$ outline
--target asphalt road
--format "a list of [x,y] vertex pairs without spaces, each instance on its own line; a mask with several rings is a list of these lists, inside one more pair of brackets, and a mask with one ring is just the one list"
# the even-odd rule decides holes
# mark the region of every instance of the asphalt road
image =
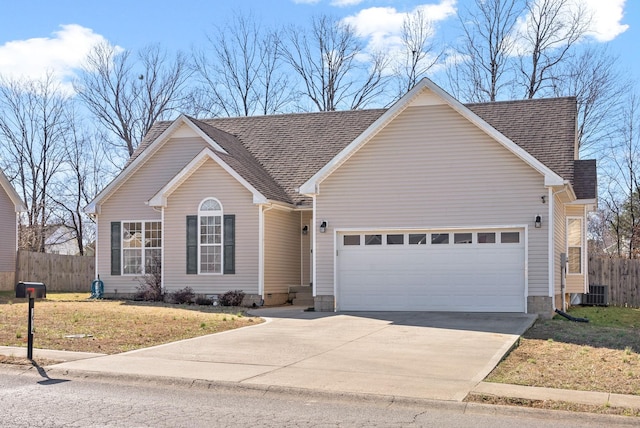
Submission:
[[243,389],[237,387],[172,385],[164,383],[81,379],[52,379],[34,370],[23,372],[0,367],[0,427],[275,427],[512,427],[517,424],[518,428],[571,427],[638,426],[638,418],[610,417],[572,413],[540,411],[529,409],[431,401],[392,403],[355,397],[274,392]]

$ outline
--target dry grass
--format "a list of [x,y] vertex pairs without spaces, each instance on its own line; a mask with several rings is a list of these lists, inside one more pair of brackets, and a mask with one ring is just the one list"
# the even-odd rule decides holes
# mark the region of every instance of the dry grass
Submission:
[[[88,300],[88,294],[72,293],[48,293],[47,300],[36,300],[34,312],[35,323],[34,348],[104,353],[112,354],[252,325],[262,322],[260,318],[246,317],[242,308],[224,308],[208,306],[184,305],[173,305],[158,303],[100,300]],[[27,320],[28,308],[26,299],[15,299],[8,293],[0,293],[0,345],[26,347],[27,335]],[[81,334],[85,337],[67,337]]]
[[590,318],[590,323],[576,323],[565,320],[564,318],[538,321],[522,338],[518,347],[511,352],[488,377],[486,381],[532,386],[640,395],[640,310],[629,308],[580,308],[572,312],[573,316]]
[[558,410],[580,412],[585,412],[598,414],[627,416],[640,417],[640,409],[613,407],[605,405],[599,406],[574,403],[561,401],[545,400],[535,400],[507,397],[498,397],[490,395],[476,394],[471,394],[465,398],[464,402],[473,402],[494,405],[501,405],[518,406],[550,410]]

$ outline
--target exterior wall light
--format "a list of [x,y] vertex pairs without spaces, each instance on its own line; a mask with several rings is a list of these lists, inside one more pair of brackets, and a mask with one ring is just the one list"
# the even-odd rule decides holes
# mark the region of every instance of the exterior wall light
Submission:
[[541,228],[541,216],[539,215],[538,214],[535,218],[534,224],[535,228]]
[[303,235],[307,235],[308,233],[308,229],[309,229],[308,225],[304,225],[302,229],[302,233]]
[[323,220],[320,225],[319,228],[320,233],[325,233],[328,225],[328,222],[325,220]]

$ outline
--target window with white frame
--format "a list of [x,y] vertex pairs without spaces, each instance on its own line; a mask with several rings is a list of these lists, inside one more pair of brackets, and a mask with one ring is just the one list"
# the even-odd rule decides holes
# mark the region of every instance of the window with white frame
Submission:
[[568,274],[582,274],[582,249],[583,235],[582,218],[567,218],[567,243],[568,265]]
[[199,269],[200,273],[222,273],[223,258],[222,239],[223,235],[222,226],[223,211],[220,202],[212,197],[203,201],[200,205],[198,214],[199,220]]
[[160,268],[162,252],[162,223],[159,221],[126,221],[122,223],[122,261],[123,265],[122,270],[122,274],[149,274]]

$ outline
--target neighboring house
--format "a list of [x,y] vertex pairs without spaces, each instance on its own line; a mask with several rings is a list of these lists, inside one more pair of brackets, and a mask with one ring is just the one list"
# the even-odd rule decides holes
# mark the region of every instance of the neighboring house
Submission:
[[16,257],[18,246],[18,235],[19,213],[27,210],[26,206],[9,181],[4,173],[0,169],[0,241],[2,244],[0,246],[0,290],[10,290],[14,288],[15,284]]
[[79,254],[79,249],[74,229],[70,227],[61,224],[49,225],[45,227],[45,253],[67,255],[75,255]]
[[426,78],[389,109],[195,120],[184,115],[173,121],[156,123],[120,174],[85,209],[97,219],[96,271],[104,281],[106,295],[135,293],[138,278],[155,258],[162,261],[162,284],[167,293],[189,286],[198,294],[213,295],[240,288],[253,302],[284,303],[291,285],[311,285],[316,310],[394,310],[528,312],[548,315],[561,306],[561,254],[568,253],[566,294],[587,291],[586,214],[596,206],[596,161],[577,161],[576,122],[577,111],[575,98],[546,99],[463,105]]

